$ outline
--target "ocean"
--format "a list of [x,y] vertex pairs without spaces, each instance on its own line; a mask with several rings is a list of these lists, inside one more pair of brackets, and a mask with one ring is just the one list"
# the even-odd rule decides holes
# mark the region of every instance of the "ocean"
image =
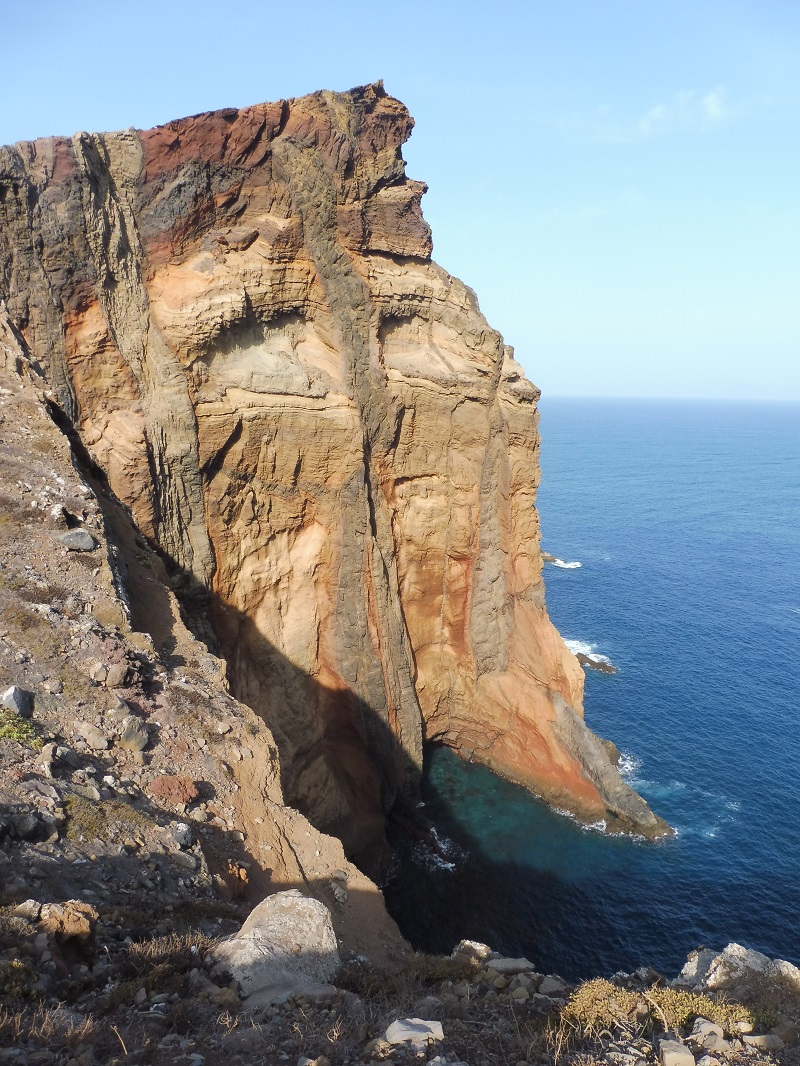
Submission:
[[545,548],[562,562],[545,566],[548,613],[572,648],[605,656],[618,670],[613,676],[587,670],[585,706],[588,725],[621,747],[625,777],[677,831],[675,838],[658,843],[606,837],[549,810],[525,792],[440,747],[427,751],[423,811],[436,829],[445,857],[418,843],[402,842],[386,892],[390,910],[417,949],[448,953],[460,938],[478,939],[509,955],[526,955],[541,970],[576,979],[649,965],[670,976],[678,972],[688,952],[701,945],[720,949],[731,940],[800,965],[800,405],[796,404],[551,398],[541,402],[542,476],[538,502]]

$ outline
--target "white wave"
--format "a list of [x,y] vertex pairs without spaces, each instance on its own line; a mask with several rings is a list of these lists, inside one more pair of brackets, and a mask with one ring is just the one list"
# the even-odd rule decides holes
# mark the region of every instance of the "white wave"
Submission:
[[418,849],[416,854],[419,861],[425,866],[433,870],[441,870],[451,872],[456,869],[456,864],[443,858],[428,848]]
[[641,760],[632,754],[625,752],[621,752],[620,760],[617,768],[621,776],[627,780],[634,778],[641,768],[642,764]]
[[442,835],[430,824],[428,829],[434,842],[433,846],[428,843],[421,842],[414,849],[414,855],[418,862],[432,870],[441,870],[450,872],[456,870],[459,860],[463,860],[466,856],[455,842],[449,838]]
[[565,561],[558,558],[553,558],[550,565],[563,569],[572,569],[581,568],[583,564],[579,561]]
[[580,653],[596,661],[604,663],[610,666],[613,665],[610,659],[606,656],[596,651],[596,646],[580,640],[566,639],[565,643],[567,647],[572,653],[576,655]]
[[603,819],[601,819],[593,823],[588,823],[583,827],[588,831],[604,833],[607,827],[607,822]]

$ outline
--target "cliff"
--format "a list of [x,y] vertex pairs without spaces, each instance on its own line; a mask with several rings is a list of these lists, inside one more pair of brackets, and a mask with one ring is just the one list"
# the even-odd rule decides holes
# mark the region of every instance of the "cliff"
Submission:
[[583,819],[654,837],[667,828],[621,780],[601,743],[582,722],[582,670],[546,616],[535,497],[539,476],[537,394],[498,333],[487,324],[471,291],[431,261],[431,235],[419,208],[425,186],[406,177],[401,149],[414,124],[407,111],[379,85],[194,116],[151,130],[45,139],[0,150],[0,326],[23,362],[46,375],[58,407],[147,540],[161,552],[190,628],[225,660],[233,693],[267,722],[279,747],[283,795],[320,830],[340,836],[348,854],[373,871],[381,865],[385,816],[415,792],[424,740],[441,740]]

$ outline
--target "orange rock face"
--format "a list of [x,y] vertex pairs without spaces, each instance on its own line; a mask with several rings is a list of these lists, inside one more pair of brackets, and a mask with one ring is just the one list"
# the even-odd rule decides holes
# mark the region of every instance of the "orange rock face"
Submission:
[[534,498],[539,477],[537,395],[501,338],[482,317],[474,293],[431,261],[431,238],[419,206],[426,186],[406,178],[401,148],[414,125],[406,109],[377,86],[195,116],[152,130],[37,141],[0,152],[0,311],[31,357],[46,365],[55,393],[114,491],[169,560],[189,621],[226,656],[235,693],[267,719],[279,745],[286,798],[368,864],[380,853],[385,817],[404,795],[413,797],[425,739],[439,739],[585,819],[654,836],[666,828],[621,780],[582,718],[583,671],[547,618]]

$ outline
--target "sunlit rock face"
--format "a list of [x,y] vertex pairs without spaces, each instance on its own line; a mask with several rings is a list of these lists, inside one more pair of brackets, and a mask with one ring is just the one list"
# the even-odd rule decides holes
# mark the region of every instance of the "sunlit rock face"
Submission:
[[425,739],[440,739],[583,818],[654,835],[665,827],[621,780],[582,718],[582,670],[547,618],[534,498],[539,477],[537,391],[481,314],[474,293],[431,261],[431,234],[419,207],[426,186],[407,177],[400,149],[414,126],[407,110],[379,85],[200,115],[150,130],[46,139],[0,150],[0,295],[5,326],[47,371],[55,396],[117,495],[174,566],[174,580],[192,623],[226,655],[234,691],[267,719],[279,743],[286,798],[369,866],[380,858],[385,817],[402,795],[413,797]]

